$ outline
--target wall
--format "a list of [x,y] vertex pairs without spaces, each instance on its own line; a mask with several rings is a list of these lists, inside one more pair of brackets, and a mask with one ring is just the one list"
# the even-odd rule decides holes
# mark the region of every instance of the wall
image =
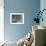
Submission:
[[[40,10],[46,9],[46,0],[40,0]],[[43,14],[42,16],[44,20],[43,20],[43,22],[42,21],[40,21],[40,25],[42,25],[42,26],[46,27],[46,11]],[[46,40],[45,40],[45,43],[46,43]],[[45,35],[46,36],[46,35]],[[46,38],[46,37],[45,38]]]
[[[10,41],[17,41],[21,38],[25,36],[30,30],[31,32],[32,24],[32,20],[35,19],[33,18],[37,16],[35,13],[39,11],[40,7],[40,0],[4,0],[4,30],[5,40]],[[24,24],[19,25],[18,23],[18,25],[14,24],[16,25],[11,25],[10,22],[10,13],[13,13],[11,12],[18,13],[24,13]]]
[[[41,11],[44,9],[46,9],[46,0],[40,0],[40,7]],[[46,27],[46,19],[45,21],[46,17],[46,11],[44,11],[42,16],[43,18],[43,23],[41,20],[40,25],[41,25]]]

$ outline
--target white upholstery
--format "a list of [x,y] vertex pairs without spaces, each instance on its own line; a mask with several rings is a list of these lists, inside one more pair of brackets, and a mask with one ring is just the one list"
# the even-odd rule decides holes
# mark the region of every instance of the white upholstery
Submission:
[[32,44],[33,40],[33,36],[30,31],[25,37],[21,39],[17,42],[17,46],[30,46]]
[[17,46],[23,46],[23,43],[25,38],[26,37],[22,38],[17,42]]

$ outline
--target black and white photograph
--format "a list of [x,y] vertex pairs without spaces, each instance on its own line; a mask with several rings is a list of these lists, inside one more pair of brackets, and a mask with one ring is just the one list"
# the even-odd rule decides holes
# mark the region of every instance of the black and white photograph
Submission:
[[10,24],[24,24],[24,13],[10,13]]

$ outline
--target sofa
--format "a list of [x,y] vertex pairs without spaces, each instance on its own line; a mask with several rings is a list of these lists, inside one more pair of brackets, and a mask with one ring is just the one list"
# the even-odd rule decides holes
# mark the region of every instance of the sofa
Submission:
[[[33,38],[33,41],[31,45],[27,45],[30,46],[46,46],[46,28],[43,27],[38,25],[34,25],[33,27],[32,25],[32,32],[30,33],[32,33],[31,37],[32,35],[34,36],[30,38],[32,38],[31,41]],[[5,42],[7,43],[2,46],[23,46],[25,38],[29,38],[28,37],[24,37],[20,39],[19,40],[17,43],[12,41],[10,42]],[[28,34],[29,36],[29,33]],[[27,36],[27,35],[26,34],[26,36]],[[29,43],[29,42],[28,41],[28,43]]]
[[33,27],[32,25],[32,33],[34,36],[34,41],[32,45],[33,46],[46,46],[46,28],[45,28],[42,26],[38,25],[34,25]]

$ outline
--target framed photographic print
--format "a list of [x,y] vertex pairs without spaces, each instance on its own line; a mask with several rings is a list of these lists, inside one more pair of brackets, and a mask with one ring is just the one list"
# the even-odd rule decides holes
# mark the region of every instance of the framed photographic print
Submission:
[[24,13],[10,13],[10,24],[24,24]]

